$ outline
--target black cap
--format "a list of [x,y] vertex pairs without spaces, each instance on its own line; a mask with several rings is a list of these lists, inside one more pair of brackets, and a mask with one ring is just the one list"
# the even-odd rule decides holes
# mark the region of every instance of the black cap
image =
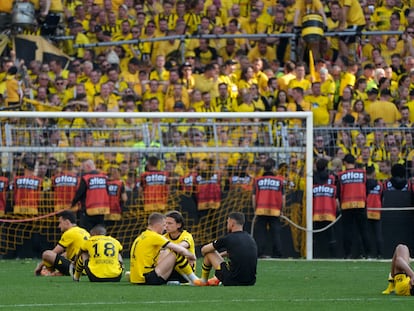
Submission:
[[225,63],[225,65],[233,65],[237,64],[237,61],[230,59],[232,60],[227,60]]
[[380,96],[381,95],[386,95],[391,96],[391,93],[389,89],[385,89],[381,90]]
[[181,109],[185,109],[185,106],[183,102],[182,101],[179,101],[175,102],[173,109],[174,107],[174,109],[176,108]]
[[367,91],[367,94],[378,94],[379,92],[377,88],[374,87],[370,89]]
[[354,124],[355,122],[355,117],[349,114],[345,115],[342,119],[342,122],[346,124]]
[[139,65],[140,63],[140,61],[135,57],[134,57],[130,59],[129,62],[130,64]]
[[346,154],[344,157],[343,161],[346,163],[350,164],[354,164],[356,159],[355,158],[352,154]]
[[365,69],[375,69],[375,68],[374,64],[370,63],[368,63],[362,68]]
[[7,73],[11,75],[15,75],[16,74],[18,70],[16,66],[11,66],[8,70],[8,72]]

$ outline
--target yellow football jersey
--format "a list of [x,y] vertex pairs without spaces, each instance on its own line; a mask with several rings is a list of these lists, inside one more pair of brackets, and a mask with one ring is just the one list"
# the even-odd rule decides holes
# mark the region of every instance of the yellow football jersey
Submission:
[[84,229],[78,226],[74,226],[63,233],[60,240],[58,244],[65,248],[66,253],[66,257],[70,260],[74,260],[75,256],[77,256],[85,240],[87,240],[91,235]]
[[118,276],[122,273],[122,266],[119,260],[119,255],[123,248],[120,242],[114,238],[109,236],[99,235],[92,236],[87,240],[83,242],[82,251],[87,251],[89,255],[88,267],[93,274],[97,277],[102,278],[114,278]]
[[170,241],[163,236],[153,231],[147,229],[136,238],[131,248],[130,259],[130,283],[145,283],[145,279],[144,274],[151,272],[155,268],[158,258],[160,250],[167,245]]
[[189,246],[188,248],[191,253],[195,255],[195,245],[194,240],[192,234],[185,230],[183,230],[179,237],[175,239],[174,239],[167,233],[163,235],[167,238],[167,239],[173,243],[178,244],[179,244],[182,242],[187,242]]

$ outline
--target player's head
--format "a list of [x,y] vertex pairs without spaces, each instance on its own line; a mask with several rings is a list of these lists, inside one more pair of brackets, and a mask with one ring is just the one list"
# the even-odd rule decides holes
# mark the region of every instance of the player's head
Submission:
[[164,231],[165,225],[165,215],[157,212],[153,212],[155,213],[150,214],[148,218],[148,226],[151,230],[156,232],[160,234]]
[[58,214],[59,220],[59,225],[58,225],[61,231],[64,232],[73,226],[76,225],[76,217],[74,213],[70,211],[63,211]]
[[273,158],[269,158],[265,160],[264,167],[264,171],[268,172],[272,172],[275,167],[276,163],[274,159]]
[[242,230],[245,223],[245,217],[243,213],[239,212],[233,212],[229,214],[227,222],[227,228],[229,232],[237,231],[241,229]]
[[92,235],[90,236],[105,235],[107,234],[107,232],[104,226],[99,224],[95,226],[91,229],[90,234]]
[[174,210],[167,213],[166,214],[166,230],[168,233],[177,232],[177,231],[182,232],[184,229],[184,218],[180,212]]

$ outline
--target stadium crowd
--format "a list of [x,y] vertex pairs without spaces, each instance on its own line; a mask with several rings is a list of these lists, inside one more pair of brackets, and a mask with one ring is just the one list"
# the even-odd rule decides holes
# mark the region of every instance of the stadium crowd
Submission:
[[[315,129],[314,157],[328,159],[330,169],[341,171],[345,154],[353,154],[358,167],[374,167],[379,181],[391,178],[391,167],[396,164],[405,165],[407,177],[412,175],[411,168],[414,146],[411,129],[414,118],[414,12],[411,2],[394,0],[374,1],[285,1],[164,0],[95,0],[37,1],[29,1],[37,14],[31,25],[21,25],[11,31],[46,38],[55,44],[68,58],[60,56],[48,61],[32,60],[26,63],[18,57],[19,52],[8,46],[2,52],[0,74],[0,101],[2,109],[53,111],[125,112],[125,119],[37,119],[30,125],[44,129],[46,134],[36,140],[40,145],[57,146],[125,146],[138,148],[166,146],[305,146],[298,130],[302,121],[291,119],[273,123],[274,140],[269,142],[252,119],[237,120],[241,124],[254,124],[245,127],[224,125],[218,127],[219,138],[213,136],[210,125],[193,126],[194,121],[131,119],[127,112],[176,112],[183,116],[185,112],[312,111]],[[29,153],[16,160],[17,167],[53,177],[60,171],[78,173],[83,161],[93,158],[98,168],[122,179],[127,188],[134,188],[151,161],[140,152],[128,154],[109,153],[96,155],[86,152],[36,155],[37,162],[29,161]],[[215,160],[205,153],[167,154],[152,167],[172,172],[177,180],[196,174],[208,179],[217,176],[209,170]],[[230,167],[243,172],[236,176],[251,187],[252,180],[244,177],[260,176],[267,154],[225,155],[220,167]],[[306,32],[302,17],[321,12],[326,26],[323,31],[339,33],[335,36],[320,36],[310,42],[301,35]],[[298,175],[303,163],[296,155],[290,155],[284,163],[278,163],[282,175]],[[19,1],[7,0],[0,3],[0,17],[14,16],[13,8]],[[394,31],[390,34],[374,33],[362,36],[361,31]],[[184,39],[157,40],[162,37],[185,35]],[[269,36],[241,38],[242,34],[265,34]],[[279,34],[295,34],[295,38],[272,36]],[[215,38],[202,38],[207,34],[215,34]],[[233,38],[224,38],[220,35],[237,35]],[[179,123],[175,126],[162,126],[169,123]],[[4,121],[17,125],[14,119]],[[43,188],[49,186],[43,177]],[[126,40],[137,40],[132,42],[115,43]],[[93,47],[82,46],[91,43]]]
[[[287,1],[154,1],[111,0],[95,1],[21,1],[32,2],[37,16],[32,25],[24,25],[19,31],[27,34],[46,35],[69,35],[75,39],[53,41],[71,60],[58,58],[43,62],[36,60],[24,63],[16,57],[16,51],[6,47],[1,59],[0,92],[3,109],[54,111],[197,112],[221,111],[238,112],[269,111],[313,111],[315,127],[344,127],[352,129],[322,136],[332,159],[343,152],[353,154],[363,161],[362,147],[369,146],[370,161],[387,165],[411,159],[411,124],[414,119],[414,47],[412,42],[414,12],[409,3],[391,0],[378,3],[371,1],[345,3],[333,1],[327,2],[312,1],[305,5],[301,2]],[[359,32],[353,36],[335,36],[321,37],[316,40],[318,46],[314,69],[309,66],[308,49],[311,44],[300,39],[301,16],[321,11],[326,17],[327,31],[343,31],[348,26],[365,26],[359,30],[400,31],[400,34],[362,36]],[[86,130],[66,135],[61,131],[54,140],[61,146],[102,145],[120,144],[130,146],[140,141],[140,137],[117,137],[106,132],[103,137],[91,136]],[[136,126],[144,121],[125,119],[90,120],[76,119],[69,123],[63,120],[37,120],[38,127],[55,125],[59,128],[122,128]],[[143,144],[157,143],[162,135],[166,145],[172,143],[174,135],[181,135],[181,145],[197,144],[192,137],[200,134],[204,144],[211,138],[204,128],[179,127],[178,131],[152,130],[150,141]],[[253,38],[220,38],[220,34],[278,34],[296,32],[298,50],[292,52],[291,38],[279,37]],[[227,135],[239,138],[227,143],[252,145],[257,144],[257,133],[241,135],[231,128],[227,128]],[[217,38],[186,37],[185,40],[143,41],[138,40],[186,34],[191,35],[216,34]],[[3,1],[0,10],[2,16],[10,15],[14,17],[13,1]],[[99,43],[138,39],[137,43],[108,46]],[[373,132],[368,129],[385,127],[404,127],[406,130]],[[94,48],[75,47],[75,44],[96,43]],[[289,120],[288,128],[301,123],[296,120]],[[59,22],[51,23],[53,16],[59,16]],[[359,17],[352,21],[350,15]],[[292,55],[298,59],[291,61]]]

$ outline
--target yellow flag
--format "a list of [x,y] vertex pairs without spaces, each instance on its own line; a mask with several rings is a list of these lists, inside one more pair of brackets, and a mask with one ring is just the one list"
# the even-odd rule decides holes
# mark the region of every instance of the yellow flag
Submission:
[[3,52],[9,43],[9,39],[7,35],[3,34],[0,34],[0,57],[3,53]]
[[312,51],[313,50],[309,49],[309,69],[312,83],[316,81],[316,76],[314,60]]

